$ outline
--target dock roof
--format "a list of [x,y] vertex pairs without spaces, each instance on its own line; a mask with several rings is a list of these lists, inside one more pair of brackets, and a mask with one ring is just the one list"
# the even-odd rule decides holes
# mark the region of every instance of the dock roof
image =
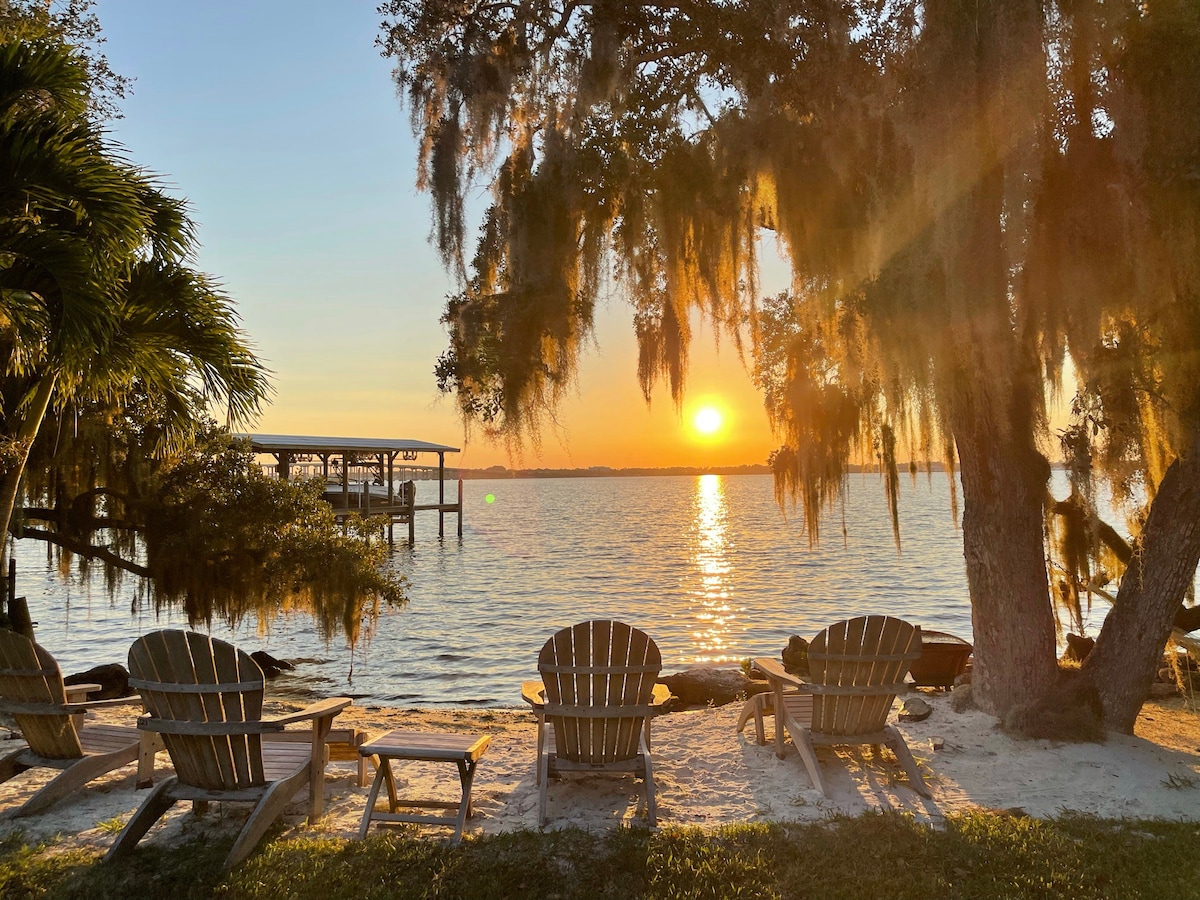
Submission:
[[412,439],[387,439],[315,436],[258,434],[234,434],[234,437],[249,439],[255,452],[267,453],[288,452],[321,454],[326,453],[353,453],[357,454],[372,453],[420,452],[436,453],[461,452],[460,448]]

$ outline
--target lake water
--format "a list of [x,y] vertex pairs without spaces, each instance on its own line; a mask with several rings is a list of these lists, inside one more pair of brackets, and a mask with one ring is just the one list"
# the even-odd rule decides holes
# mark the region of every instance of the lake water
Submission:
[[[407,607],[383,612],[373,636],[352,649],[340,638],[326,644],[304,616],[280,617],[261,635],[252,622],[233,629],[216,624],[213,635],[300,662],[297,673],[276,680],[274,690],[299,695],[346,693],[382,705],[519,705],[520,681],[536,676],[535,655],[553,630],[589,618],[620,618],[649,632],[663,653],[665,673],[699,663],[777,654],[792,633],[810,637],[831,621],[860,614],[887,613],[971,639],[970,613],[960,534],[951,516],[946,475],[901,479],[901,550],[897,554],[878,475],[851,475],[844,508],[824,517],[820,545],[812,548],[798,518],[785,517],[774,501],[770,475],[531,479],[465,482],[464,537],[456,538],[454,517],[447,516],[445,541],[438,541],[436,513],[418,514],[416,546],[398,544],[390,564],[409,579]],[[136,608],[133,578],[109,595],[102,578],[63,580],[40,544],[17,542],[18,592],[28,597],[39,641],[55,654],[66,673],[124,659],[135,636],[160,627],[185,627],[183,615]],[[419,482],[418,503],[436,500],[437,483]]]

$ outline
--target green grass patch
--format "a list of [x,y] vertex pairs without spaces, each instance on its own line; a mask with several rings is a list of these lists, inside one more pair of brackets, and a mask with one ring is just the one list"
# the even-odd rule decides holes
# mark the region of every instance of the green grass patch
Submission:
[[123,817],[118,816],[98,822],[97,827],[101,832],[114,836],[118,835],[123,829],[126,823]]
[[217,872],[231,841],[166,848],[140,847],[129,859],[107,866],[91,853],[57,850],[53,844],[28,844],[15,835],[0,843],[0,898],[206,898],[270,900],[348,896],[361,900],[479,898],[653,898],[659,900],[706,898],[890,898],[896,900],[931,898],[1176,898],[1194,896],[1200,884],[1200,863],[1195,854],[1200,825],[1068,817],[1049,821],[982,813],[953,816],[943,828],[934,828],[900,815],[881,814],[808,825],[745,825],[707,831],[694,828],[618,829],[598,835],[579,831],[515,833],[467,841],[455,848],[402,833],[382,833],[362,842],[310,837],[269,841],[243,865],[224,877]]

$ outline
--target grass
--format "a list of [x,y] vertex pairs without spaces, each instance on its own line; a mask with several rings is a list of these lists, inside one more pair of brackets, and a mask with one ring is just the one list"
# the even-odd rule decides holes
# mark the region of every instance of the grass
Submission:
[[457,848],[400,834],[381,834],[362,842],[315,837],[272,841],[226,877],[217,872],[231,841],[187,845],[169,850],[142,846],[126,861],[105,867],[94,853],[56,850],[52,844],[29,845],[14,835],[0,843],[0,897],[9,900],[40,898],[225,898],[229,900],[348,897],[364,900],[388,898],[541,898],[557,900],[580,898],[757,898],[958,898],[1177,898],[1195,895],[1200,879],[1200,861],[1195,854],[1200,828],[1196,823],[1126,822],[1070,817],[1047,821],[979,812],[952,817],[943,828],[932,828],[900,815],[878,814],[811,825],[745,825],[715,830],[665,828],[656,832],[624,828],[597,835],[578,831],[515,833],[467,841]]
[[1174,773],[1169,773],[1167,778],[1161,781],[1164,786],[1174,789],[1190,789],[1196,787],[1199,779],[1194,775],[1183,773],[1178,774]]
[[123,829],[125,824],[125,818],[118,816],[100,821],[97,825],[98,830],[106,834],[114,836],[118,835]]

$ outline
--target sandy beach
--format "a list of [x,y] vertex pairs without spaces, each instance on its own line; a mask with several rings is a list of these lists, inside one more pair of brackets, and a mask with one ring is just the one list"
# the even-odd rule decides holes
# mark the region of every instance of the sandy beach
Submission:
[[[887,751],[882,758],[844,748],[818,751],[834,796],[826,798],[812,787],[789,740],[785,759],[776,758],[772,744],[757,746],[751,725],[741,736],[734,731],[739,705],[672,713],[655,720],[653,736],[660,826],[715,826],[745,822],[808,821],[877,809],[903,811],[935,824],[943,816],[975,808],[1020,811],[1039,818],[1074,812],[1117,818],[1200,819],[1200,717],[1181,700],[1156,701],[1144,707],[1135,736],[1111,736],[1104,744],[1063,744],[1044,741],[1017,742],[997,730],[995,719],[978,711],[954,712],[947,693],[922,692],[935,711],[924,723],[898,723],[924,771],[934,796],[926,801],[906,786],[899,766]],[[538,792],[534,781],[536,725],[531,714],[520,710],[402,710],[353,707],[338,717],[338,726],[355,726],[375,736],[396,728],[488,733],[493,739],[478,769],[474,792],[475,814],[467,823],[470,835],[536,828]],[[7,815],[51,776],[48,770],[32,770],[0,785],[0,837],[19,830],[29,839],[55,839],[60,846],[105,849],[146,793],[135,790],[133,765],[101,778],[45,814],[17,820]],[[630,776],[584,776],[551,783],[549,828],[577,827],[594,830],[641,821],[641,785]],[[330,762],[326,784],[327,815],[316,827],[303,826],[304,806],[298,802],[285,818],[289,833],[356,836],[369,789],[357,786],[353,762]],[[245,804],[215,804],[207,816],[195,817],[187,804],[178,804],[143,841],[168,845],[207,834],[236,831],[250,808]],[[409,762],[400,770],[405,792],[456,800],[457,779],[451,767]],[[165,754],[160,753],[156,779],[171,773]],[[298,708],[293,702],[273,701],[269,713]],[[121,721],[121,712],[108,710],[102,720]],[[426,829],[429,837],[444,837],[446,830]]]

